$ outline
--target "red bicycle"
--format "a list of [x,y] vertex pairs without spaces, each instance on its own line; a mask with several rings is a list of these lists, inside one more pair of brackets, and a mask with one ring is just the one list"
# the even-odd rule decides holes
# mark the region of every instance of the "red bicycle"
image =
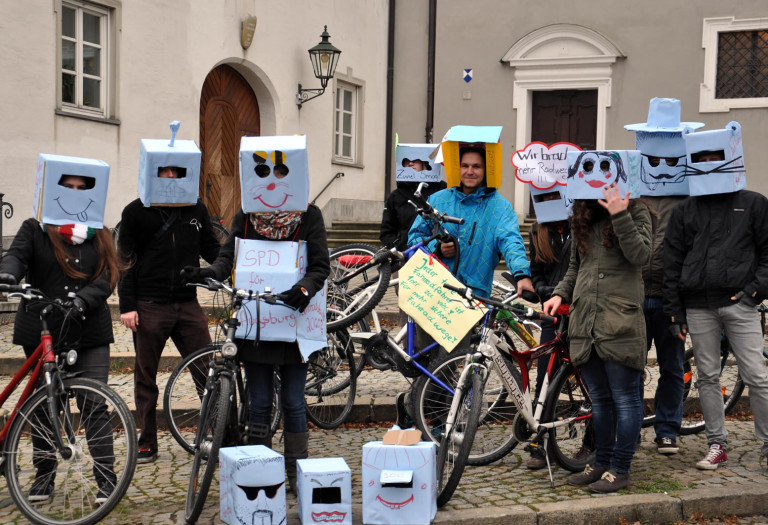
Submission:
[[55,348],[46,318],[57,311],[64,315],[63,331],[76,318],[70,304],[47,298],[41,291],[25,285],[0,284],[0,290],[8,293],[10,297],[23,297],[39,308],[42,327],[40,344],[0,394],[1,407],[25,378],[29,378],[13,410],[4,422],[0,431],[0,464],[12,498],[22,513],[33,523],[47,525],[83,525],[96,523],[110,513],[123,497],[131,482],[135,471],[137,446],[135,424],[129,408],[116,392],[103,383],[83,377],[68,370],[77,360],[77,350]]

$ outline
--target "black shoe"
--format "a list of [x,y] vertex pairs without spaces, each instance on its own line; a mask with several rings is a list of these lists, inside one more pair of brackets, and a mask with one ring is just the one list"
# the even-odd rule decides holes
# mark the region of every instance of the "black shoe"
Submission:
[[545,458],[537,455],[532,455],[526,463],[526,468],[530,470],[539,470],[547,467],[547,463]]
[[94,501],[96,505],[101,505],[107,502],[112,493],[114,488],[114,484],[109,482],[99,483],[99,489],[97,493],[96,497]]
[[42,475],[38,473],[28,495],[28,501],[36,503],[41,503],[51,499],[54,491],[54,481],[50,473]]
[[575,474],[569,476],[566,481],[569,485],[578,486],[584,486],[589,485],[601,479],[604,474],[609,470],[609,466],[599,466],[591,467],[590,465],[586,465],[584,472]]
[[679,450],[675,439],[668,437],[661,437],[656,439],[657,449],[657,453],[665,455],[677,454]]
[[396,424],[402,429],[408,429],[414,427],[414,420],[409,415],[406,406],[406,400],[407,392],[399,392],[396,396],[395,402],[396,408]]
[[603,493],[611,493],[616,492],[625,488],[630,484],[630,477],[629,473],[619,474],[612,470],[605,472],[600,479],[588,485],[588,488],[594,492]]
[[139,449],[137,456],[137,463],[139,464],[150,463],[156,461],[157,457],[157,449],[150,447],[145,447]]

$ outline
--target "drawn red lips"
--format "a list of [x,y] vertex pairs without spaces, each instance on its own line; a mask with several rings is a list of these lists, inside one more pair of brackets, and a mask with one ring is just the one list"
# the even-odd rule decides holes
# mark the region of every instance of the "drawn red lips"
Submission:
[[377,496],[377,500],[382,504],[392,510],[398,510],[411,503],[414,501],[414,497],[412,493],[408,499],[401,502],[391,502],[384,500],[381,496]]
[[286,203],[288,199],[291,195],[286,193],[282,202],[276,205],[272,205],[266,202],[262,199],[262,195],[261,194],[257,196],[252,200],[257,200],[259,201],[266,206],[270,208],[278,208],[282,206]]
[[343,522],[346,516],[346,513],[335,511],[332,512],[317,512],[319,513],[312,512],[311,515],[314,522],[326,523],[331,522]]
[[599,188],[605,185],[607,183],[597,180],[594,180],[590,181],[585,181],[588,185],[594,188]]

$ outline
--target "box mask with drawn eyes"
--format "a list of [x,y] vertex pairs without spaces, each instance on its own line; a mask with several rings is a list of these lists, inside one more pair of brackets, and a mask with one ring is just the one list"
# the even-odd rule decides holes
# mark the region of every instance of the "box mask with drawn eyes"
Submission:
[[283,456],[262,445],[231,447],[221,448],[219,452],[220,506],[220,519],[231,525],[279,525],[285,523],[286,517],[285,466]]
[[311,523],[347,525],[352,525],[351,472],[343,458],[313,458],[297,460],[297,489],[298,511],[301,522],[306,525]]
[[139,197],[144,206],[184,206],[195,205],[198,201],[201,158],[201,152],[193,140],[176,140],[176,134],[180,125],[177,120],[171,123],[172,136],[170,140],[150,139],[142,139],[140,143],[140,153],[138,191]]
[[597,151],[568,152],[567,156],[569,164],[566,195],[569,200],[578,199],[585,199],[589,200],[604,199],[603,190],[616,182],[619,192],[623,197],[628,191],[634,199],[637,195],[637,185],[639,181],[640,161],[640,152],[635,150],[607,150]]
[[705,125],[699,122],[681,122],[681,100],[670,98],[654,98],[650,101],[647,122],[625,125],[625,129],[636,132],[636,149],[641,152],[640,180],[637,188],[640,195],[651,196],[688,195],[688,182],[686,176],[686,163],[685,144],[681,134],[685,128],[697,129]]
[[486,180],[483,186],[490,188],[500,188],[502,176],[502,146],[499,141],[503,126],[453,126],[444,137],[434,161],[443,163],[448,188],[457,187],[461,184],[460,174],[461,152],[465,147],[472,147],[484,150],[485,156],[485,174]]
[[437,488],[435,459],[436,455],[436,445],[432,442],[422,442],[412,445],[385,445],[380,441],[367,443],[363,446],[362,465],[362,486],[363,524],[429,524],[435,516],[437,508],[436,502]]
[[438,145],[430,144],[398,144],[396,150],[396,161],[395,166],[397,182],[425,182],[430,183],[442,181],[442,166],[429,156],[434,154]]
[[241,191],[241,205],[244,212],[306,211],[309,200],[309,180],[306,135],[288,136],[246,137],[241,138],[239,159]]
[[687,170],[686,175],[689,182],[690,195],[695,196],[736,192],[746,187],[746,174],[743,154],[742,135],[740,123],[734,121],[729,123],[724,129],[699,132],[695,132],[691,129],[686,129],[683,134],[686,149],[687,161]]
[[[43,223],[54,225],[79,224],[96,229],[102,229],[106,203],[110,168],[106,162],[93,159],[46,154],[40,154],[38,158],[37,171],[34,191],[33,216]],[[83,189],[74,189],[64,185],[83,187]]]

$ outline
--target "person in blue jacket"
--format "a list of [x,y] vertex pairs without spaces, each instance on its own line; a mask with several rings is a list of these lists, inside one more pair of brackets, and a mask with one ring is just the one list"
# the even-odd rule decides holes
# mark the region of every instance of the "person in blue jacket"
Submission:
[[[460,185],[437,192],[427,200],[433,207],[442,213],[465,219],[464,225],[445,224],[446,229],[458,242],[433,243],[430,248],[449,268],[453,268],[455,257],[460,259],[455,274],[458,280],[482,296],[490,297],[494,272],[502,255],[510,273],[515,277],[519,294],[524,290],[534,292],[530,274],[530,268],[515,212],[511,204],[493,188],[487,187],[486,178],[486,157],[484,148],[476,145],[460,147]],[[408,242],[410,247],[431,235],[431,225],[419,215],[409,231]]]

